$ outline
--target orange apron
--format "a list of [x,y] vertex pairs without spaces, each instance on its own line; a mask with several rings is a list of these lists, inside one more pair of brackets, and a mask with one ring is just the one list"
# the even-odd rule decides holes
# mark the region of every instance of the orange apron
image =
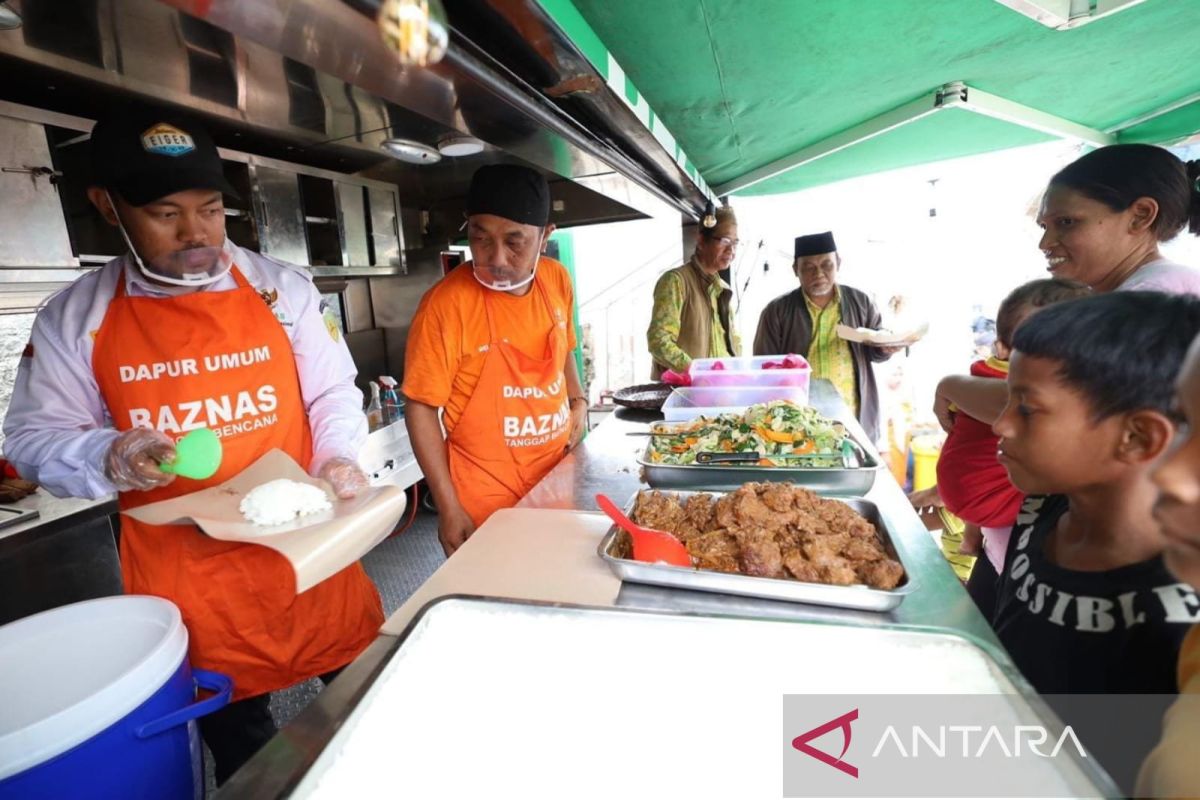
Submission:
[[[491,315],[491,290],[485,290],[485,308],[490,342],[478,383],[454,428],[448,435],[448,459],[452,481],[461,504],[478,527],[497,509],[511,507],[562,459],[570,431],[570,410],[564,371],[567,346],[565,323],[552,325],[544,354],[540,357],[530,356],[497,335]],[[550,320],[556,318],[544,287],[535,279],[533,290],[549,311]]]
[[[158,298],[127,296],[123,275],[94,342],[93,371],[117,430],[153,426],[174,439],[197,427],[210,427],[222,437],[223,459],[219,472],[205,481],[180,479],[155,490],[122,492],[118,498],[121,510],[167,499],[224,482],[272,448],[280,448],[306,468],[312,457],[311,435],[290,340],[261,297],[235,266],[232,272],[237,289]],[[354,564],[306,592],[296,596],[294,571],[285,558],[266,547],[214,540],[191,525],[153,526],[122,516],[120,554],[126,592],[162,596],[178,605],[189,632],[191,664],[231,675],[237,700],[279,689],[347,664],[373,641],[383,620],[380,598],[360,564]]]

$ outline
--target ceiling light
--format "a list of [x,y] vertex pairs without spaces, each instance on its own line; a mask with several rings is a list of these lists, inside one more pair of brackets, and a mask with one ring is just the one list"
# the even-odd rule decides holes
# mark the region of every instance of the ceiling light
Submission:
[[409,163],[418,164],[434,164],[440,161],[442,157],[438,150],[416,141],[396,138],[389,138],[382,142],[380,148],[396,159]]
[[425,67],[439,62],[445,54],[448,45],[449,29],[446,13],[440,0],[384,0],[376,20],[385,45],[394,52],[402,65]]
[[4,2],[0,2],[0,30],[13,30],[21,27],[22,23],[22,19],[18,13],[12,9]]
[[460,157],[474,155],[483,151],[485,146],[481,140],[469,136],[452,134],[442,138],[438,143],[437,149],[445,157]]
[[1109,15],[1141,4],[1145,0],[996,0],[1003,5],[1048,27],[1058,30],[1072,29]]

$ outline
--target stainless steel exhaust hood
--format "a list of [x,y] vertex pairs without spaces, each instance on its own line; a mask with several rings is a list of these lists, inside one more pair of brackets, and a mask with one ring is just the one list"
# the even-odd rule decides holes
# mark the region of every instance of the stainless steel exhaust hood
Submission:
[[[26,309],[50,291],[123,250],[119,241],[92,213],[85,198],[87,137],[92,121],[115,103],[141,98],[183,108],[205,120],[230,163],[227,168],[248,204],[229,211],[228,228],[235,241],[311,267],[318,276],[404,274],[407,247],[436,251],[457,237],[469,177],[481,164],[521,160],[548,173],[559,226],[639,218],[699,203],[666,167],[624,143],[592,115],[567,113],[595,100],[556,98],[531,84],[511,51],[488,53],[457,32],[446,61],[432,69],[400,69],[381,42],[367,1],[355,7],[329,0],[179,2],[170,0],[8,0],[24,24],[0,33],[0,124],[4,124],[0,180],[6,214],[0,228],[0,312]],[[483,144],[483,151],[425,166],[401,163],[379,148],[387,138],[405,138],[429,145],[466,136]],[[472,10],[461,0],[450,7],[467,14]]]
[[[115,100],[136,96],[182,106],[205,117],[221,145],[237,150],[339,172],[361,174],[396,185],[403,205],[430,209],[462,197],[470,175],[480,164],[517,158],[546,171],[566,205],[561,223],[627,219],[662,212],[663,203],[692,212],[703,200],[688,194],[687,185],[615,143],[605,131],[592,132],[539,89],[530,86],[491,55],[456,34],[446,61],[432,69],[401,69],[383,45],[372,17],[335,0],[291,0],[287,3],[228,0],[10,0],[25,22],[19,30],[0,32],[0,68],[5,73],[0,99],[92,119]],[[433,146],[448,136],[471,136],[488,145],[483,153],[430,166],[410,166],[388,158],[378,146],[388,137],[411,139]]]

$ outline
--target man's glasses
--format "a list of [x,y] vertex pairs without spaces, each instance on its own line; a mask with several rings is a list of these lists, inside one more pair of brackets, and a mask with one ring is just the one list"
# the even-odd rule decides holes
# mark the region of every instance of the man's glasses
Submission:
[[740,244],[740,240],[727,237],[720,237],[713,240],[718,244],[723,247],[736,250]]

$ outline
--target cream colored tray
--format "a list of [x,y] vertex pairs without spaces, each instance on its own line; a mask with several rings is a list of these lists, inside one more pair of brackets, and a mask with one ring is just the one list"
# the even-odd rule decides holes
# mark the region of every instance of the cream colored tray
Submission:
[[[406,496],[403,490],[393,485],[371,487],[349,500],[336,499],[328,484],[310,476],[286,453],[276,449],[268,452],[245,470],[222,484],[165,501],[149,504],[124,512],[133,518],[151,525],[194,523],[213,539],[251,543],[271,548],[285,557],[295,569],[297,593],[303,592],[360,559],[393,530],[405,510]],[[301,518],[283,525],[262,527],[246,521],[238,507],[246,493],[265,482],[283,478],[321,487],[329,496],[334,508],[322,513]]]

